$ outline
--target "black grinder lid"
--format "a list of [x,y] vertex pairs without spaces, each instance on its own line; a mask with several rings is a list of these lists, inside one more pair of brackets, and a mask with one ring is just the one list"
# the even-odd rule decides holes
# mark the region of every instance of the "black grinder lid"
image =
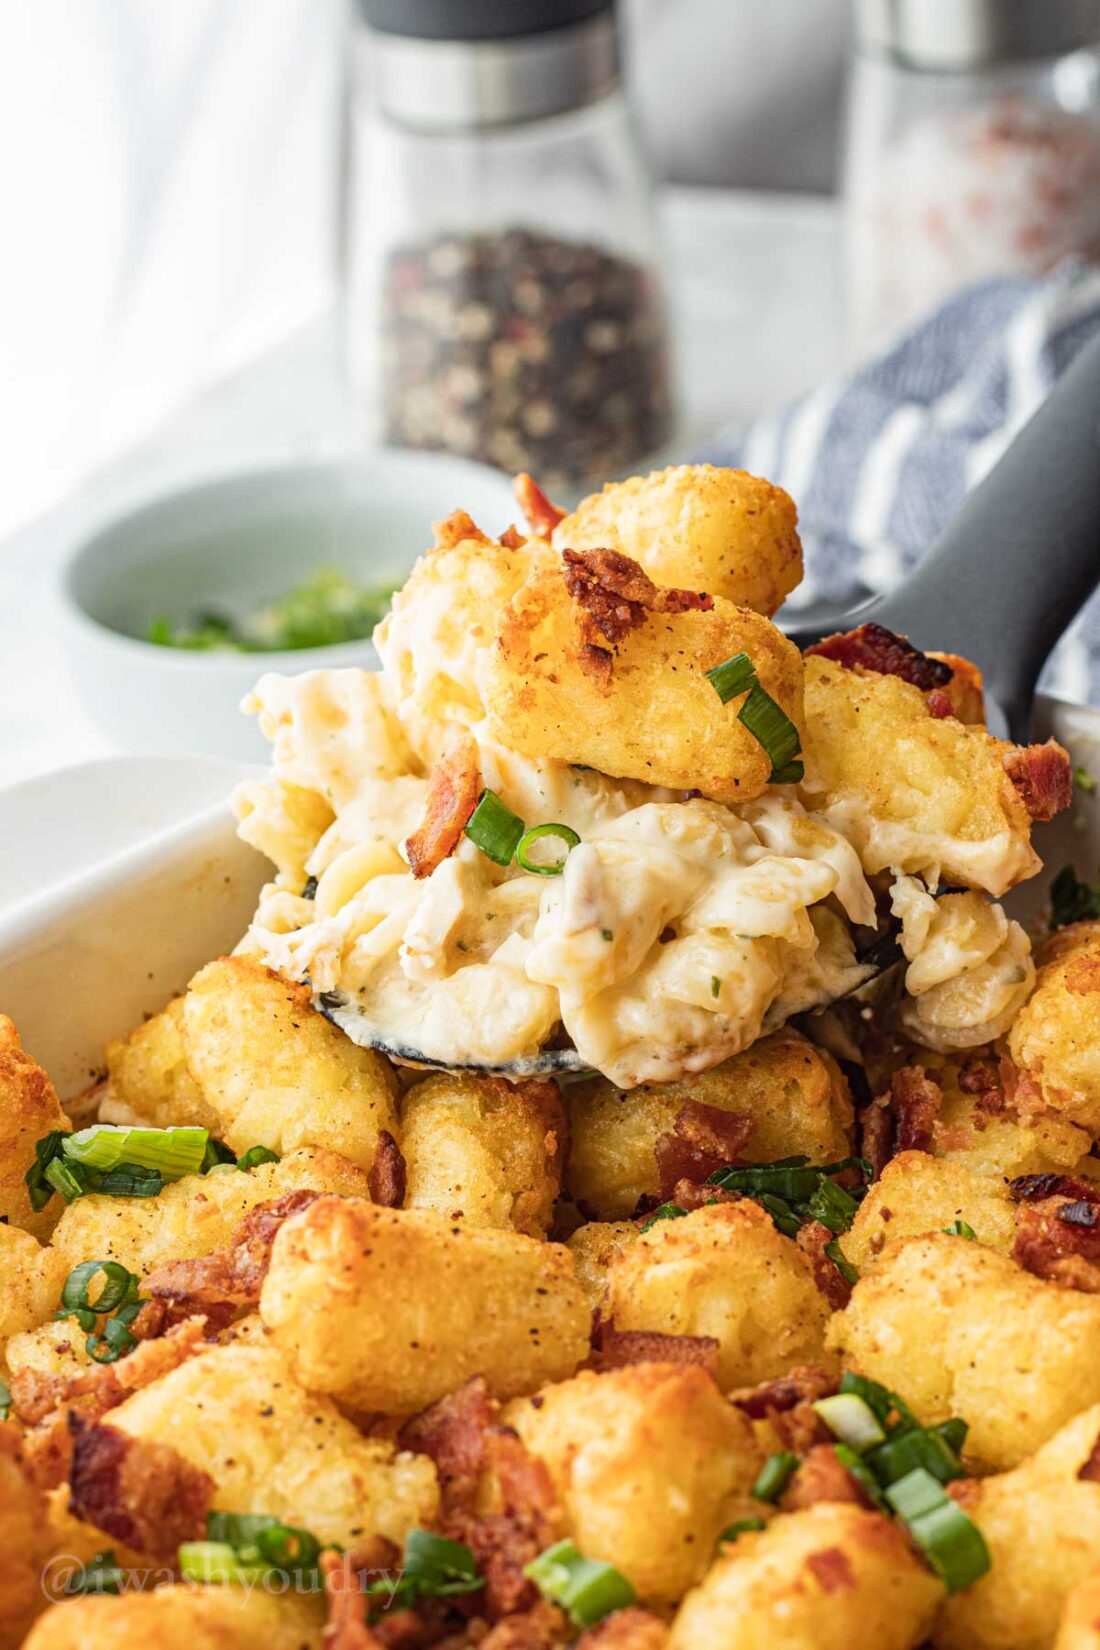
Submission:
[[573,26],[613,10],[615,0],[358,0],[360,14],[379,33],[430,40],[469,41],[504,39],[539,34]]

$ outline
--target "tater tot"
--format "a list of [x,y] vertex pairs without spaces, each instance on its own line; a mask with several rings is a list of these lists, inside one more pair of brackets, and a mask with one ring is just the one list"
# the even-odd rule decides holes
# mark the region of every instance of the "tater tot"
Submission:
[[751,658],[762,686],[797,725],[802,717],[802,659],[796,647],[762,616],[717,596],[712,611],[646,612],[640,625],[625,635],[614,650],[610,681],[585,669],[579,607],[568,592],[561,569],[554,567],[535,573],[502,611],[495,645],[488,657],[486,690],[492,736],[521,755],[587,765],[612,776],[697,792],[725,804],[751,799],[765,790],[773,765],[763,746],[739,719],[744,693],[724,704],[704,672],[743,651]]
[[557,1085],[546,1081],[511,1084],[502,1080],[454,1073],[433,1075],[407,1092],[402,1104],[402,1146],[407,1168],[405,1208],[433,1209],[443,1215],[459,1216],[470,1226],[509,1227],[536,1237],[545,1235],[552,1221],[555,1201],[560,1191],[567,1132],[566,1119]]
[[673,1623],[668,1650],[850,1650],[854,1644],[876,1650],[913,1650],[926,1639],[944,1588],[916,1555],[898,1523],[849,1503],[822,1503],[773,1520],[765,1531],[743,1535],[717,1559],[698,1588],[686,1597]]
[[[1094,1572],[1100,1550],[1100,1482],[1079,1476],[1100,1439],[1100,1405],[1094,1405],[1068,1423],[1033,1456],[1011,1472],[959,1485],[956,1492],[968,1515],[978,1524],[990,1552],[991,1566],[987,1574],[945,1603],[932,1638],[937,1650],[1052,1650],[1061,1611],[1073,1588]],[[1070,1638],[1066,1650],[1083,1650],[1097,1640]]]
[[627,1244],[635,1240],[639,1234],[639,1227],[629,1221],[612,1222],[590,1222],[578,1228],[566,1241],[573,1258],[575,1273],[585,1291],[592,1309],[601,1307],[606,1295],[609,1270],[612,1262]]
[[167,1185],[152,1199],[126,1199],[91,1193],[68,1206],[53,1234],[53,1246],[65,1262],[62,1275],[88,1257],[118,1261],[140,1275],[172,1260],[193,1258],[229,1245],[234,1229],[254,1206],[300,1188],[346,1196],[369,1197],[368,1180],[364,1171],[338,1153],[322,1148],[299,1148],[275,1163],[263,1163],[249,1171],[222,1169],[203,1175],[190,1175]]
[[302,1146],[330,1147],[366,1170],[372,1165],[380,1129],[398,1133],[393,1072],[378,1053],[357,1047],[313,1007],[307,987],[289,982],[254,962],[238,957],[221,959],[206,966],[192,980],[183,1004],[183,1038],[188,1063],[218,1119],[217,1132],[238,1155],[258,1143],[283,1154]]
[[628,1578],[641,1600],[659,1607],[673,1605],[705,1572],[720,1532],[734,1519],[757,1511],[748,1496],[765,1456],[749,1421],[726,1401],[709,1375],[701,1368],[675,1364],[645,1363],[597,1374],[589,1371],[508,1405],[501,1419],[517,1429],[526,1447],[549,1469],[563,1515],[563,1532],[588,1557],[610,1563]]
[[847,1308],[833,1318],[828,1341],[849,1367],[899,1392],[925,1425],[959,1416],[970,1425],[965,1454],[979,1469],[998,1470],[1013,1467],[1052,1436],[1081,1406],[1100,1400],[1100,1297],[1062,1289],[1033,1277],[1006,1256],[974,1242],[940,1233],[892,1243],[859,1279]]
[[1053,1650],[1100,1650],[1100,1571],[1094,1571],[1072,1589],[1066,1600]]
[[806,776],[800,792],[807,807],[819,812],[859,850],[866,871],[873,874],[891,867],[910,873],[931,872],[962,886],[980,888],[997,897],[1039,869],[1039,860],[1030,842],[1031,819],[1002,762],[1011,748],[979,728],[967,726],[953,718],[933,718],[921,690],[895,676],[856,672],[826,658],[811,656],[805,660]]
[[76,1598],[55,1604],[35,1623],[24,1650],[133,1650],[148,1646],[161,1650],[315,1650],[321,1650],[324,1637],[325,1608],[321,1596],[288,1593],[277,1597],[259,1589],[175,1584],[144,1592]]
[[293,1377],[282,1354],[267,1344],[220,1345],[182,1364],[110,1411],[105,1423],[131,1436],[168,1444],[215,1482],[213,1505],[220,1511],[270,1514],[311,1531],[321,1543],[350,1546],[372,1534],[382,1534],[400,1546],[411,1527],[430,1525],[439,1510],[435,1467],[427,1456],[398,1451],[386,1440],[365,1437],[328,1397],[304,1390]]
[[649,1330],[678,1335],[711,1336],[719,1341],[718,1381],[723,1390],[773,1379],[797,1364],[834,1364],[823,1345],[830,1308],[815,1284],[808,1262],[793,1241],[781,1235],[763,1208],[750,1200],[706,1206],[683,1218],[656,1222],[611,1262],[604,1314],[619,1331]]
[[183,997],[178,997],[128,1036],[108,1043],[105,1053],[108,1077],[100,1113],[107,1121],[124,1121],[133,1116],[157,1127],[196,1125],[216,1130],[221,1119],[208,1104],[187,1065],[182,1038]]
[[623,1093],[604,1078],[571,1085],[567,1092],[572,1136],[567,1178],[569,1193],[602,1220],[617,1220],[632,1214],[641,1196],[659,1192],[654,1147],[659,1136],[672,1130],[681,1107],[689,1100],[751,1117],[754,1126],[741,1155],[748,1161],[765,1162],[802,1153],[818,1164],[840,1159],[851,1151],[852,1106],[846,1082],[832,1056],[787,1027],[757,1042],[742,1053],[681,1082],[641,1086]]
[[782,489],[744,471],[699,464],[678,466],[604,486],[602,492],[588,496],[553,531],[555,549],[612,548],[632,558],[659,584],[705,590],[770,617],[802,578],[802,555],[794,503]]
[[399,1415],[425,1407],[479,1373],[498,1398],[513,1397],[572,1374],[589,1351],[590,1311],[567,1249],[508,1230],[471,1228],[428,1211],[386,1209],[352,1200],[324,1198],[285,1222],[276,1239],[261,1298],[261,1316],[274,1341],[287,1352],[299,1380],[312,1391],[325,1392],[358,1409]]
[[19,1432],[14,1423],[0,1423],[0,1650],[16,1650],[33,1617],[43,1606],[42,1569],[53,1544],[47,1524],[47,1503],[41,1490],[36,1487],[24,1465]]
[[845,1256],[861,1271],[886,1245],[910,1236],[941,1231],[959,1220],[970,1226],[979,1242],[1007,1254],[1011,1252],[1016,1232],[1015,1207],[1005,1181],[973,1173],[961,1164],[915,1151],[900,1153],[886,1167],[880,1179],[870,1186],[848,1233],[840,1239]]
[[53,1247],[40,1245],[34,1237],[16,1226],[0,1223],[0,1356],[7,1338],[18,1333],[30,1330],[50,1319],[59,1302],[61,1288],[70,1268],[61,1254]]
[[1078,1165],[1091,1148],[1091,1139],[1085,1130],[1056,1113],[1016,1113],[1004,1096],[996,1060],[983,1062],[994,1075],[993,1111],[983,1104],[984,1095],[963,1091],[959,1081],[972,1067],[968,1057],[930,1055],[922,1051],[920,1059],[943,1093],[943,1103],[933,1129],[933,1153],[965,1166],[975,1173],[1009,1180],[1025,1174],[1052,1172],[1079,1172]]
[[1100,1013],[1100,921],[1070,925],[1052,936],[1037,953],[1038,972],[1035,989],[1015,1020],[1008,1037],[1009,1050],[1018,1067],[1037,1087],[1043,1103],[1062,1117],[1087,1129],[1094,1136],[1100,1133],[1100,1045],[1096,1036],[1097,1017]]
[[47,1237],[59,1213],[59,1199],[53,1198],[43,1211],[33,1211],[23,1177],[35,1161],[35,1142],[52,1131],[72,1128],[47,1074],[21,1046],[15,1026],[8,1017],[0,1013],[0,1218],[42,1238]]

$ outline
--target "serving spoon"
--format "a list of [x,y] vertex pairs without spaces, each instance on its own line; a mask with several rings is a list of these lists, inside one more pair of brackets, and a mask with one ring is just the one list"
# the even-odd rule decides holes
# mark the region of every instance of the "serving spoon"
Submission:
[[829,635],[871,621],[908,638],[918,647],[966,656],[982,670],[990,732],[1023,744],[1029,736],[1036,683],[1051,651],[1100,582],[1100,334],[1085,347],[983,481],[975,488],[937,543],[898,587],[850,609],[780,619],[781,629],[803,649]]
[[[833,633],[871,621],[908,638],[917,646],[968,657],[982,670],[989,730],[1021,744],[1028,738],[1037,679],[1052,649],[1100,582],[1100,338],[1087,345],[983,481],[974,490],[936,545],[897,588],[850,608],[780,621],[782,630],[803,649]],[[574,1048],[549,1049],[496,1066],[436,1061],[387,1037],[368,1020],[352,998],[330,991],[314,998],[320,1010],[355,1043],[373,1048],[404,1064],[494,1074],[512,1078],[586,1073],[590,1068]],[[896,949],[888,936],[878,936],[867,956],[868,980],[895,961]]]

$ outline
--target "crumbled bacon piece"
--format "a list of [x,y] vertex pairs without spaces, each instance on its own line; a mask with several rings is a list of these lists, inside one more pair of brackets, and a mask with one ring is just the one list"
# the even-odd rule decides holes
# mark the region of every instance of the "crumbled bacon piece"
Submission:
[[1012,1192],[1020,1202],[1017,1211],[1017,1231],[1012,1256],[1028,1271],[1057,1285],[1092,1294],[1100,1293],[1100,1189],[1069,1177],[1050,1175],[1023,1176],[1011,1183]]
[[825,1252],[826,1246],[833,1242],[835,1234],[820,1222],[808,1221],[801,1226],[796,1237],[797,1246],[809,1262],[816,1285],[834,1310],[841,1310],[847,1305],[851,1295],[851,1287],[831,1258]]
[[467,733],[461,733],[455,737],[447,751],[434,766],[430,774],[424,819],[418,829],[407,838],[405,846],[410,868],[415,878],[429,877],[455,849],[477,805],[481,789],[481,781],[476,743]]
[[[359,1550],[349,1553],[328,1549],[321,1553],[319,1561],[328,1613],[324,1639],[326,1650],[377,1650],[381,1642],[366,1624],[363,1590],[364,1571],[390,1570],[398,1557],[397,1550],[383,1538],[375,1537],[369,1551]],[[373,1562],[376,1556],[383,1561]]]
[[485,1436],[499,1409],[483,1377],[477,1376],[404,1423],[398,1434],[399,1448],[429,1456],[436,1466],[440,1482],[444,1512],[449,1513],[461,1512],[473,1506],[485,1460]]
[[[528,1454],[515,1432],[494,1422],[500,1408],[479,1376],[403,1425],[398,1435],[399,1447],[427,1454],[437,1463],[442,1493],[442,1532],[470,1546],[486,1579],[485,1589],[476,1595],[478,1611],[493,1620],[533,1607],[538,1593],[522,1569],[551,1541],[558,1512],[552,1484],[544,1465]],[[481,1473],[490,1473],[500,1491],[501,1511],[480,1515],[475,1508]]]
[[[575,1647],[589,1642],[586,1634],[582,1640],[574,1640],[564,1614],[557,1607],[540,1600],[529,1610],[502,1619],[489,1631],[488,1635],[477,1639],[478,1650],[552,1650],[567,1643]],[[639,1640],[638,1650],[645,1650],[644,1644]],[[624,1641],[620,1650],[628,1650]],[[605,1643],[604,1650],[609,1650],[609,1645]]]
[[565,519],[566,513],[550,501],[527,472],[520,472],[514,479],[513,486],[516,499],[533,533],[544,539],[550,539],[557,526]]
[[799,1454],[806,1454],[815,1445],[830,1439],[831,1435],[812,1406],[819,1399],[837,1392],[837,1379],[816,1366],[794,1366],[785,1376],[752,1387],[736,1389],[729,1394],[730,1401],[753,1420],[767,1420],[787,1448]]
[[203,1347],[207,1320],[198,1315],[179,1323],[159,1338],[142,1341],[129,1355],[110,1365],[95,1365],[67,1378],[26,1369],[10,1376],[13,1413],[29,1428],[24,1440],[27,1461],[35,1481],[44,1489],[56,1488],[66,1477],[73,1447],[68,1422],[71,1411],[95,1420],[199,1351]]
[[886,1165],[896,1153],[910,1150],[929,1151],[933,1143],[935,1126],[943,1103],[943,1089],[919,1066],[901,1066],[891,1075],[889,1091],[875,1099],[863,1112],[861,1120],[861,1153],[872,1165],[875,1179],[879,1177]]
[[941,689],[934,689],[925,696],[929,711],[933,719],[945,719],[954,715],[954,708],[949,697]]
[[675,613],[691,610],[709,611],[713,606],[712,596],[683,589],[657,587],[636,561],[607,547],[580,551],[563,550],[563,574],[567,591],[580,608],[581,664],[593,678],[605,681],[611,671],[612,650],[628,633],[642,624],[647,612]]
[[922,1066],[904,1066],[894,1073],[891,1083],[891,1094],[897,1120],[896,1131],[897,1151],[902,1152],[911,1150],[928,1151],[932,1143],[932,1129],[943,1105],[943,1092],[939,1085],[926,1074]]
[[1019,795],[1030,818],[1036,821],[1047,821],[1071,805],[1073,797],[1072,771],[1068,754],[1055,740],[1049,739],[1046,743],[1012,748],[1003,757],[1004,768]]
[[667,1627],[658,1617],[641,1608],[631,1607],[616,1611],[595,1626],[585,1631],[574,1643],[573,1650],[663,1650],[667,1640]]
[[1078,1480],[1085,1481],[1100,1482],[1100,1437],[1098,1437],[1085,1461],[1079,1469],[1076,1475]]
[[661,1199],[667,1201],[678,1181],[686,1180],[699,1184],[706,1181],[711,1174],[737,1161],[753,1130],[753,1119],[748,1115],[708,1105],[690,1099],[680,1108],[671,1131],[658,1137],[655,1148]]
[[855,1587],[855,1578],[849,1558],[841,1548],[830,1547],[807,1555],[806,1566],[813,1574],[826,1594]]
[[813,1446],[800,1464],[782,1499],[781,1505],[784,1512],[797,1511],[821,1502],[848,1502],[867,1507],[872,1505],[870,1498],[838,1458],[833,1444],[821,1443]]
[[70,1510],[73,1515],[145,1554],[173,1559],[180,1543],[203,1538],[215,1488],[212,1478],[166,1444],[132,1436],[73,1411],[68,1419],[74,1445],[69,1473]]
[[[669,1195],[660,1198],[659,1202],[670,1202],[687,1212],[693,1212],[700,1208],[718,1203],[730,1203],[742,1201],[741,1193],[685,1177],[675,1182]],[[648,1220],[658,1201],[648,1197],[641,1200],[642,1209],[636,1218],[643,1223]]]
[[999,1060],[999,1073],[1006,1104],[1023,1115],[1044,1109],[1042,1094],[1037,1084],[1031,1077],[1016,1066],[1009,1056],[1003,1054]]
[[406,1191],[406,1165],[404,1157],[393,1135],[387,1130],[380,1130],[375,1155],[368,1177],[370,1195],[373,1202],[382,1206],[393,1208],[402,1208]]
[[434,549],[441,550],[449,550],[463,542],[472,540],[488,545],[494,542],[473,521],[469,514],[463,510],[455,510],[447,518],[433,523]]
[[598,1337],[599,1368],[603,1371],[649,1362],[672,1363],[701,1367],[713,1376],[717,1375],[719,1341],[714,1337],[670,1334],[653,1331],[616,1331],[612,1323],[600,1323]]
[[228,1322],[241,1308],[257,1305],[276,1237],[286,1219],[310,1206],[321,1194],[300,1188],[254,1206],[235,1230],[229,1248],[191,1259],[168,1262],[148,1276],[144,1286],[151,1296]]
[[514,525],[510,525],[500,536],[499,542],[502,547],[511,550],[521,549],[527,541]]
[[960,1091],[977,1097],[977,1105],[984,1111],[994,1113],[1004,1110],[1005,1100],[1000,1069],[991,1058],[975,1055],[965,1060],[960,1069],[958,1079]]
[[896,676],[926,692],[944,688],[952,677],[951,667],[942,660],[931,657],[913,646],[908,640],[873,622],[867,622],[848,632],[834,634],[804,650],[807,656],[820,656],[833,660],[848,669],[861,669],[879,674]]

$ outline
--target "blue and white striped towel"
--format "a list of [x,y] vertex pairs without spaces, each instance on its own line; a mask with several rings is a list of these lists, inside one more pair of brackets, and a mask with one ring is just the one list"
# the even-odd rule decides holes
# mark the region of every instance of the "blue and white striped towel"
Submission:
[[[892,587],[938,537],[972,487],[982,478],[1100,322],[1100,270],[1073,260],[1043,280],[1001,277],[961,292],[883,355],[743,431],[720,430],[703,457],[750,470],[784,486],[797,502],[807,564],[805,581],[790,601],[792,606],[845,604]],[[1042,686],[1068,699],[1100,704],[1100,596],[1074,624],[1046,667]]]

